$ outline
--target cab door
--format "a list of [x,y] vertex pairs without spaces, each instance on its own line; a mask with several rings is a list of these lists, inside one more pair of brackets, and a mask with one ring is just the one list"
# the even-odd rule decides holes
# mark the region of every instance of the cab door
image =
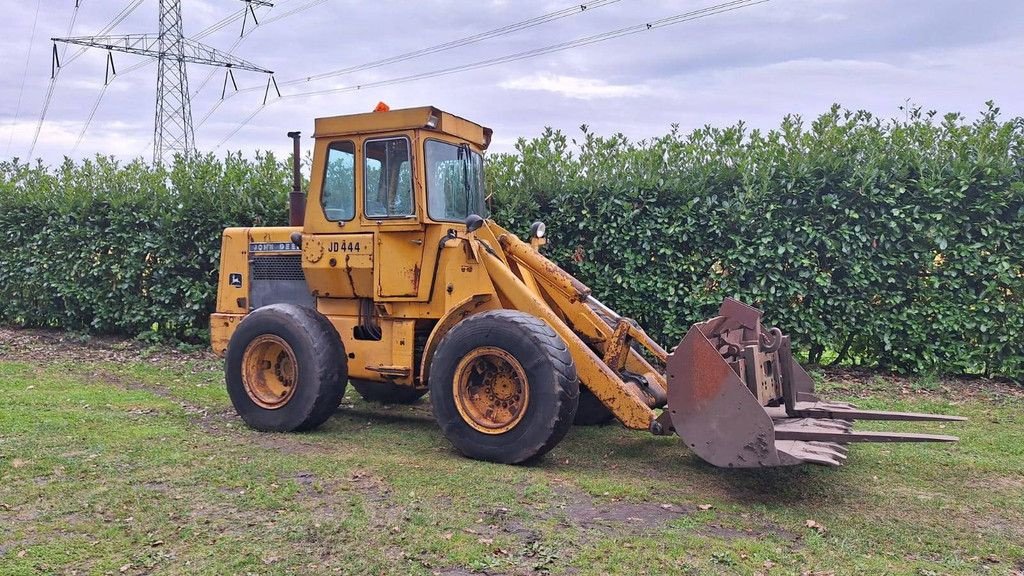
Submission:
[[368,139],[363,142],[363,209],[366,222],[374,228],[374,280],[376,296],[381,299],[417,297],[420,285],[424,244],[424,225],[417,212],[414,190],[415,167],[410,137],[403,135]]
[[307,205],[307,220],[302,243],[303,271],[310,291],[317,297],[336,298],[372,298],[374,294],[374,235],[361,228],[356,214],[356,143],[353,139],[338,139],[317,150],[325,158],[324,165],[316,168],[323,177],[311,183],[312,200],[319,198],[319,206]]

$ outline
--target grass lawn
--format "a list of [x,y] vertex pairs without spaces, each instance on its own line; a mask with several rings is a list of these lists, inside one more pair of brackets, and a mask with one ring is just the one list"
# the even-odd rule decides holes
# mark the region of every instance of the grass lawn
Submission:
[[674,438],[659,438],[613,426],[574,429],[555,450],[536,465],[515,467],[470,461],[456,454],[438,431],[425,401],[411,407],[367,405],[350,389],[336,416],[315,433],[266,434],[249,431],[234,414],[222,384],[221,362],[202,353],[146,352],[112,340],[78,342],[65,334],[0,330],[0,574],[527,574],[1024,574],[1024,391],[1009,384],[973,381],[914,380],[832,374],[821,383],[829,398],[850,400],[866,408],[944,412],[970,417],[968,423],[900,425],[885,428],[957,434],[962,442],[950,445],[855,445],[842,469],[812,466],[754,471],[720,470],[703,463]]

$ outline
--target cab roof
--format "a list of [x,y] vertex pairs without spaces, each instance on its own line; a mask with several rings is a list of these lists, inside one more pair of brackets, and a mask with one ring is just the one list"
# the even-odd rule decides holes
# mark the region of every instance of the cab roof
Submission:
[[370,134],[400,130],[419,129],[439,132],[460,138],[486,149],[490,143],[492,130],[465,119],[429,106],[421,107],[318,118],[315,121],[315,138]]

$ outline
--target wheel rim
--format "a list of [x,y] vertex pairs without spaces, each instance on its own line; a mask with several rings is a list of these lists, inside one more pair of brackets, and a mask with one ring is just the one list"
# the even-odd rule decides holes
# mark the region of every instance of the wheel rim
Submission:
[[520,363],[507,351],[494,347],[480,347],[469,352],[457,366],[453,383],[455,404],[464,421],[478,431],[488,434],[501,434],[515,427],[524,417],[529,401],[529,389],[527,377]]
[[276,409],[286,405],[294,394],[297,381],[298,369],[293,350],[288,343],[278,336],[265,333],[253,340],[247,347],[243,355],[242,370],[242,379],[246,393],[254,403],[265,409]]

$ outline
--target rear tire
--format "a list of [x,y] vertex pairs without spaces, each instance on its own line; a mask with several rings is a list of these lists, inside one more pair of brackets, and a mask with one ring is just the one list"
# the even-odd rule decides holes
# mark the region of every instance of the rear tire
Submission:
[[607,424],[614,420],[614,414],[591,392],[585,388],[581,388],[578,408],[574,420],[574,424],[578,426],[594,426]]
[[334,412],[344,394],[347,378],[347,358],[339,335],[327,318],[311,308],[289,304],[274,304],[257,309],[244,318],[232,336],[227,349],[225,370],[227,390],[236,411],[249,427],[259,430],[279,432],[312,430],[326,421]]
[[391,383],[357,379],[350,379],[350,383],[363,399],[369,402],[376,402],[384,404],[411,404],[416,402],[428,392],[427,388],[419,388]]
[[524,462],[539,457],[553,448],[570,429],[577,409],[579,386],[575,366],[566,344],[545,322],[528,314],[510,310],[496,310],[471,316],[455,325],[439,343],[430,365],[429,388],[433,412],[446,438],[464,455],[476,459],[511,464]]

